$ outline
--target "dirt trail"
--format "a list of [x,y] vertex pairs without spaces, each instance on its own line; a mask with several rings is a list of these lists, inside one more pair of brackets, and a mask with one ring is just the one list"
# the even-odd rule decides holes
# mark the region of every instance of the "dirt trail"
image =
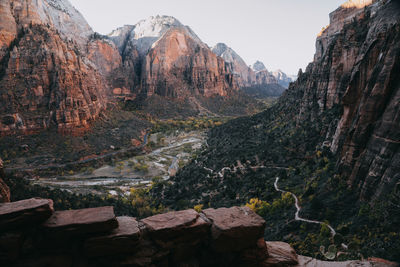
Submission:
[[284,193],[289,193],[295,200],[295,205],[297,210],[295,214],[295,220],[300,221],[302,221],[310,223],[321,224],[325,225],[330,229],[332,237],[336,235],[336,231],[330,225],[323,222],[314,220],[310,220],[300,217],[299,214],[301,210],[301,208],[299,204],[299,201],[296,195],[290,192],[283,190],[279,189],[278,185],[279,179],[279,177],[276,177],[276,179],[274,183],[275,190]]

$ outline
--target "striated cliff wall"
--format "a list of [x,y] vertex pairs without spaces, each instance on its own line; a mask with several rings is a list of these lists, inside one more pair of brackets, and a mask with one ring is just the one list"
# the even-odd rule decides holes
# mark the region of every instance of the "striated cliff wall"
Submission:
[[376,199],[392,191],[400,179],[400,155],[399,151],[400,139],[399,135],[400,119],[399,113],[400,91],[399,69],[400,59],[400,6],[398,1],[370,1],[360,8],[356,5],[344,5],[331,14],[331,24],[321,34],[317,40],[317,49],[314,61],[307,68],[305,73],[300,73],[299,79],[291,87],[287,95],[296,94],[299,99],[300,111],[297,121],[314,120],[324,111],[336,106],[344,109],[341,117],[331,123],[326,138],[331,145],[331,150],[339,156],[338,167],[341,174],[348,179],[349,185],[360,190],[360,196],[364,199]]
[[142,89],[148,97],[153,94],[178,98],[200,95],[207,97],[218,95],[221,96],[227,96],[231,90],[237,90],[237,88],[232,75],[228,73],[225,63],[222,58],[218,57],[201,42],[191,37],[187,29],[182,27],[169,30],[163,37],[154,44],[145,59],[143,68]]
[[97,118],[106,105],[107,101],[107,84],[96,66],[89,58],[97,60],[98,65],[103,65],[102,58],[107,59],[108,65],[99,69],[104,73],[115,67],[110,63],[118,64],[118,50],[115,54],[110,50],[115,49],[108,44],[109,50],[104,44],[92,42],[90,48],[90,58],[86,57],[87,44],[93,32],[81,15],[65,0],[19,0],[15,1],[1,0],[0,5],[1,22],[0,27],[0,135],[19,133],[30,134],[46,128],[55,127],[60,133],[79,134],[88,129],[91,122]]
[[196,35],[189,27],[183,25],[173,17],[165,16],[156,16],[141,21],[135,25],[127,25],[112,32],[109,36],[118,48],[123,60],[122,67],[125,73],[132,76],[128,79],[119,78],[113,81],[132,91],[132,98],[139,97],[143,99],[154,94],[165,97],[176,98],[184,98],[196,96],[228,96],[238,89],[237,83],[225,62],[214,54]]

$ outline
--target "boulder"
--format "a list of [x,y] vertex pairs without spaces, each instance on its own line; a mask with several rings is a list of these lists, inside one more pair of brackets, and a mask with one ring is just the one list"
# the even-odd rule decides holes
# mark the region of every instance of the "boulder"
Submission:
[[[186,210],[180,211],[171,212],[150,217],[142,220],[151,239],[159,247],[163,249],[160,251],[169,251],[168,253],[171,261],[175,264],[189,260],[193,258],[198,258],[201,250],[200,247],[208,240],[210,224],[203,219],[195,210]],[[159,260],[160,256],[155,254],[156,255],[151,256],[153,262]]]
[[91,208],[76,210],[58,211],[53,214],[43,225],[46,230],[50,233],[61,233],[66,235],[71,234],[82,234],[104,232],[108,232],[118,227],[118,222],[115,216],[113,207],[109,206],[104,207]]
[[4,203],[0,204],[0,229],[5,230],[13,228],[35,226],[33,225],[41,223],[50,217],[54,211],[53,206],[53,201],[49,199],[32,198],[32,199],[23,200],[15,202],[8,203]]
[[284,266],[297,265],[298,263],[297,255],[295,251],[288,243],[280,242],[264,242],[266,243],[269,256],[264,262],[265,266]]
[[118,228],[116,228],[110,233],[106,235],[95,237],[88,239],[85,243],[85,248],[87,252],[90,256],[113,255],[120,253],[125,253],[134,250],[140,239],[140,231],[138,223],[135,218],[127,217],[117,217],[118,224]]
[[248,207],[231,207],[233,208],[207,209],[203,211],[208,220],[209,219],[212,223],[211,231],[213,240],[212,244],[214,249],[218,251],[238,251],[246,248],[250,248],[256,246],[258,240],[263,237],[265,226],[265,221]]
[[244,250],[240,253],[242,260],[243,261],[249,265],[261,262],[269,256],[269,253],[267,249],[266,243],[264,239],[265,238],[260,238],[257,242],[256,246]]
[[196,237],[196,236],[200,236],[206,233],[209,227],[209,223],[203,220],[198,213],[194,210],[184,210],[182,211],[177,211],[161,214],[146,218],[142,220],[143,224],[145,225],[153,239],[164,241],[170,241],[174,239],[176,241],[180,240],[182,241],[186,240],[190,240]]

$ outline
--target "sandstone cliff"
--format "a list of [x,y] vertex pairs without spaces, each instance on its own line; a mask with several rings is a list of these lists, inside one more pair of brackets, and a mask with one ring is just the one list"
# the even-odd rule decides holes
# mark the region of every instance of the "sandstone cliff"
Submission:
[[[132,93],[133,98],[144,99],[155,94],[161,96],[175,98],[186,98],[198,95],[208,97],[216,95],[225,96],[238,89],[236,84],[224,61],[211,52],[209,48],[203,43],[189,27],[183,25],[173,17],[165,16],[156,16],[141,21],[135,25],[127,25],[112,32],[109,37],[117,46],[122,57],[124,73],[131,73],[129,80],[125,80],[125,85]],[[120,84],[124,82],[119,78]]]
[[230,70],[237,78],[241,87],[253,85],[256,79],[255,73],[245,62],[234,50],[223,43],[219,43],[213,47],[212,50],[215,54],[223,58],[227,64]]
[[[105,108],[107,101],[107,86],[96,65],[86,57],[87,43],[93,33],[90,27],[79,13],[70,4],[67,0],[42,0],[38,1],[26,0],[1,0],[0,11],[1,15],[0,28],[0,113],[1,118],[0,125],[1,135],[21,132],[27,134],[51,127],[56,127],[60,133],[78,134],[88,129],[90,123],[98,117],[100,112]],[[97,54],[90,47],[90,54],[92,59],[100,60],[99,53],[111,54],[108,63],[114,61],[115,53],[109,52],[106,46],[96,43]],[[100,71],[107,71],[112,65]]]
[[223,43],[219,43],[212,48],[212,50],[215,54],[223,58],[229,70],[229,72],[233,74],[238,83],[240,88],[247,94],[259,98],[275,96],[280,96],[288,85],[291,80],[290,79],[284,80],[283,76],[287,77],[282,71],[280,76],[274,75],[274,73],[269,72],[263,63],[259,61],[255,62],[251,68],[245,62],[234,50]]
[[227,96],[231,90],[237,90],[232,76],[227,70],[225,63],[222,58],[218,57],[213,53],[200,41],[193,38],[185,27],[168,30],[162,38],[155,43],[145,59],[143,68],[142,89],[147,96],[154,94],[179,98],[199,95],[209,97],[217,95],[222,96]]
[[326,139],[330,144],[332,152],[337,153],[339,159],[337,163],[339,169],[343,176],[347,177],[349,185],[359,189],[361,198],[368,199],[376,199],[385,195],[393,190],[399,182],[400,165],[399,138],[400,117],[399,113],[400,91],[399,69],[400,59],[400,7],[397,1],[351,1],[336,10],[330,15],[331,23],[319,36],[317,40],[317,49],[314,61],[307,68],[305,73],[300,72],[299,79],[290,87],[282,102],[290,95],[301,97],[298,121],[315,120],[323,111],[337,107],[343,107],[342,115],[328,127]]

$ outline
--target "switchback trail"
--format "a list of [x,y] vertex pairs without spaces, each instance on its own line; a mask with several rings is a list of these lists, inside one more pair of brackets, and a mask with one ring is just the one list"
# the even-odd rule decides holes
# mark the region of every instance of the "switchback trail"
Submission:
[[301,208],[299,204],[299,201],[296,195],[290,192],[283,190],[279,189],[278,186],[279,177],[276,177],[276,179],[274,183],[275,190],[281,192],[285,193],[289,193],[295,200],[295,205],[297,210],[295,214],[295,220],[300,221],[302,221],[310,223],[321,224],[325,225],[330,229],[332,237],[333,237],[336,235],[336,231],[330,225],[320,221],[312,220],[305,219],[300,217],[299,214],[301,210]]

